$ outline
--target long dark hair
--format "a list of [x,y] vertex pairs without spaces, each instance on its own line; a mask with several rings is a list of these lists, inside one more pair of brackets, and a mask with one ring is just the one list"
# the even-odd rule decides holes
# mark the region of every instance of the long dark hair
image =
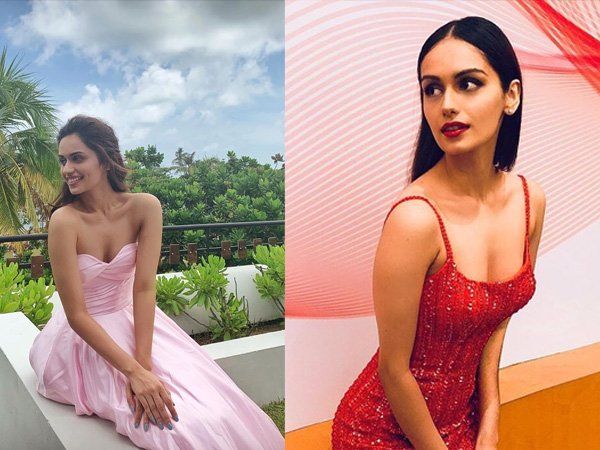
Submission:
[[[87,147],[95,152],[101,164],[108,168],[107,173],[109,183],[113,190],[117,192],[127,192],[131,190],[125,182],[125,178],[128,172],[124,165],[123,159],[119,149],[119,143],[112,127],[105,122],[97,118],[83,115],[76,115],[67,121],[67,122],[59,131],[57,138],[58,145],[64,137],[74,134],[76,134]],[[55,210],[76,200],[80,197],[71,193],[66,182],[64,182],[59,195],[52,205],[51,215]]]
[[[461,19],[452,21],[437,29],[424,43],[418,58],[417,72],[419,83],[421,79],[421,65],[424,58],[437,43],[447,37],[453,37],[467,42],[481,50],[489,63],[499,76],[504,92],[508,92],[511,80],[518,79],[522,85],[522,77],[520,67],[513,48],[508,39],[499,27],[489,20],[475,16],[470,16]],[[504,116],[498,135],[493,162],[496,172],[500,170],[510,171],[514,165],[517,155],[521,127],[523,90],[521,89],[519,106],[513,114]],[[436,142],[424,115],[423,108],[423,94],[421,90],[421,123],[415,146],[415,152],[411,172],[411,182],[433,167],[443,157],[443,152]]]

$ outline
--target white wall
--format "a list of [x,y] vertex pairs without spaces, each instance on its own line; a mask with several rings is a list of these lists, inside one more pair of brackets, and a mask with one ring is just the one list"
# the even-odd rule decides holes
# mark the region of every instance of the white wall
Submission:
[[[283,317],[271,300],[263,299],[260,295],[253,280],[254,276],[260,272],[252,265],[245,265],[243,266],[235,266],[227,268],[225,274],[229,281],[227,292],[235,292],[235,283],[237,280],[237,293],[239,297],[244,296],[248,301],[250,321],[252,323],[262,322],[272,320]],[[176,317],[172,317],[175,322],[190,335],[206,331],[206,328],[202,326],[182,313]],[[202,306],[195,306],[185,311],[191,316],[202,324],[207,325],[209,322],[208,311]],[[48,300],[55,304],[60,304],[60,298],[57,292]],[[182,272],[174,272],[160,275],[169,278],[176,276],[182,278]],[[189,298],[192,296],[183,296]]]

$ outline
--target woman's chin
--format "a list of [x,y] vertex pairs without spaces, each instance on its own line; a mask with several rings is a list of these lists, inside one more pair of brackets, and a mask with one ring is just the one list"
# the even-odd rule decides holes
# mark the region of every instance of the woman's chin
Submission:
[[78,185],[73,186],[69,186],[68,184],[69,191],[70,189],[71,194],[79,194],[84,191],[83,190],[82,187]]

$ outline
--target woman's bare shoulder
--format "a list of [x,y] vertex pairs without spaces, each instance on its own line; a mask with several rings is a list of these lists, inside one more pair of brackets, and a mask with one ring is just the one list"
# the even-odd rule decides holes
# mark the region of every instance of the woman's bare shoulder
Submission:
[[530,200],[530,209],[531,227],[535,230],[540,228],[544,221],[546,206],[546,195],[540,183],[528,177],[526,178]]
[[159,199],[152,194],[143,192],[138,193],[132,193],[131,199],[133,208],[132,209],[137,218],[138,217],[147,218],[156,215],[162,215],[162,206]]
[[535,180],[527,178],[527,182],[531,203],[537,205],[538,207],[545,206],[546,200],[546,196],[545,192],[539,182]]
[[384,229],[384,234],[394,234],[405,237],[409,235],[418,240],[425,240],[433,238],[437,232],[438,222],[434,211],[429,204],[424,201],[419,199],[401,200],[407,197],[416,196],[423,197],[429,200],[426,187],[419,183],[411,183],[400,192],[391,210],[388,214]]
[[154,195],[150,193],[142,192],[138,192],[136,193],[130,193],[132,200],[136,206],[146,207],[154,205],[160,205],[160,200]]
[[[432,211],[431,207],[421,200],[411,200],[401,201],[405,198],[415,196],[423,197],[428,200],[432,201],[429,195],[429,190],[427,186],[427,182],[423,181],[423,176],[407,185],[399,192],[392,204],[396,205],[390,215],[401,216],[401,215],[412,216],[419,221],[420,217],[426,219],[431,216]],[[403,212],[394,212],[398,210]]]
[[76,209],[72,205],[68,204],[55,210],[52,214],[49,221],[48,228],[49,232],[51,228],[57,229],[57,227],[72,226],[79,224],[79,215]]
[[80,220],[79,215],[75,209],[69,205],[65,205],[54,211],[50,218],[48,225],[48,245],[53,242],[60,243],[61,248],[65,248],[70,245],[74,246],[77,240],[78,232],[80,225]]

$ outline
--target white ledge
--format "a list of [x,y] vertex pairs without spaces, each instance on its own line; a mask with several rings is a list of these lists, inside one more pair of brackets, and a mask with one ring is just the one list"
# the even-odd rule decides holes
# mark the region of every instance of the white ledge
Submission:
[[[117,433],[112,422],[93,416],[76,416],[73,406],[50,401],[37,393],[35,374],[28,361],[29,350],[39,331],[21,312],[0,315],[0,397],[3,406],[0,410],[0,434],[2,438],[0,448],[15,450],[78,450],[82,449],[89,450],[121,450],[137,448],[128,438]],[[284,398],[284,332],[280,331],[203,346],[208,352],[246,394],[259,405]]]

